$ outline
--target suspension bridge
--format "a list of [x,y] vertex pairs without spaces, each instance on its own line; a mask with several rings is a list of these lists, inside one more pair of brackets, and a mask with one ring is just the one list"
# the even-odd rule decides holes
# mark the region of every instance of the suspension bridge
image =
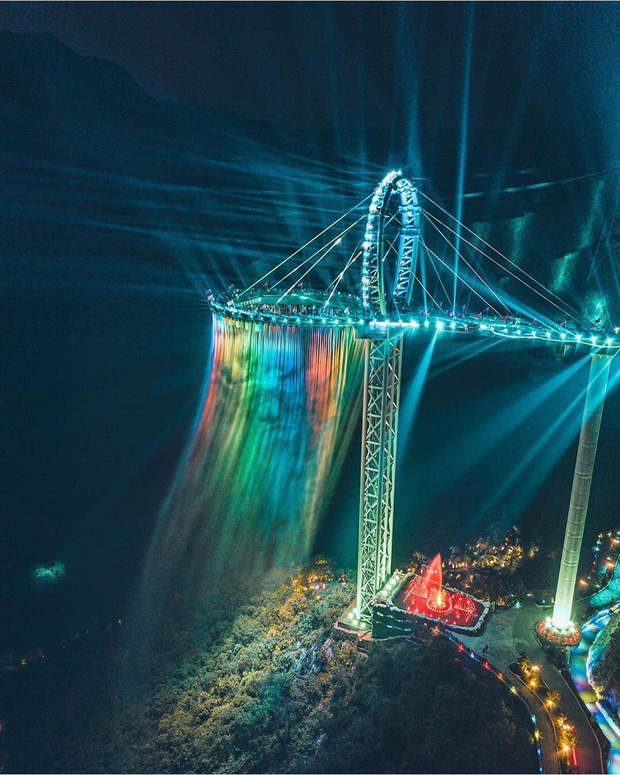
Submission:
[[554,347],[564,353],[574,347],[593,355],[554,616],[541,625],[541,631],[553,639],[569,642],[577,630],[569,620],[599,429],[611,357],[620,350],[620,340],[602,319],[584,321],[581,313],[442,207],[399,171],[392,171],[380,182],[375,191],[243,290],[231,286],[224,295],[207,291],[207,301],[219,325],[247,328],[259,335],[264,330],[279,330],[281,337],[299,329],[348,330],[363,348],[364,370],[357,590],[356,601],[341,619],[342,626],[359,632],[372,629],[373,601],[387,598],[397,590],[398,578],[391,575],[399,406],[403,343],[406,337],[448,337],[531,342]]

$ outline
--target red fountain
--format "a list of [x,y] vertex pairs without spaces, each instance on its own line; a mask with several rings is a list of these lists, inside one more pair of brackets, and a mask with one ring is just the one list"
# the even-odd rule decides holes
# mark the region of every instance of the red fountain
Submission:
[[405,610],[418,616],[439,621],[450,626],[467,629],[475,628],[480,620],[485,616],[488,605],[456,590],[449,590],[443,587],[442,559],[439,553],[434,557],[420,576],[414,575],[407,587],[402,599],[402,606]]
[[437,554],[429,564],[425,570],[421,579],[421,593],[426,595],[426,604],[428,608],[434,611],[439,612],[449,611],[451,607],[451,596],[443,587],[443,580],[441,554]]

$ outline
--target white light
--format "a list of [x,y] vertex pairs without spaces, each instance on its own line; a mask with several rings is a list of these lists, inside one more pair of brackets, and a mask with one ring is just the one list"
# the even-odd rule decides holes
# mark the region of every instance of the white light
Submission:
[[338,238],[335,242],[335,245],[337,245],[341,243],[342,241],[342,237]]
[[612,339],[611,337],[608,337],[606,341],[607,343],[607,345],[611,345],[613,340]]
[[582,337],[581,333],[576,335],[576,340],[579,341],[581,341]]
[[410,323],[411,327],[415,328],[419,328],[419,324],[417,321],[413,320]]
[[[481,323],[479,327],[481,331],[482,330],[486,330],[490,327],[487,324],[483,323]],[[453,322],[453,326],[455,325]]]
[[450,324],[450,328],[453,329],[457,328],[456,327],[456,324],[453,320]]
[[564,332],[561,333],[561,338],[564,339],[566,339],[566,333]]
[[440,320],[441,321],[437,321],[436,326],[437,330],[442,330],[444,327],[444,322]]
[[546,337],[549,338],[551,337],[551,332],[549,331],[546,332]]
[[428,326],[430,325],[428,320],[425,320],[424,323],[424,327],[426,328],[430,327]]
[[518,335],[522,335],[520,334],[522,333],[520,329],[518,329],[517,332]]
[[372,244],[368,241],[364,241],[366,242],[363,242],[362,247],[365,251],[366,250],[370,249],[371,245]]
[[591,338],[592,343],[595,343],[597,341],[597,337],[594,335],[592,335]]

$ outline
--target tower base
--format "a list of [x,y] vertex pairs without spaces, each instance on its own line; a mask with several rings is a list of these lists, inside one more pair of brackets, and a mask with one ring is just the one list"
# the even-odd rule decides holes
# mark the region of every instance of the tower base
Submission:
[[581,640],[581,633],[578,627],[574,623],[570,622],[567,628],[559,628],[553,625],[551,618],[547,617],[539,622],[536,627],[536,631],[540,636],[557,645],[572,646],[576,645]]

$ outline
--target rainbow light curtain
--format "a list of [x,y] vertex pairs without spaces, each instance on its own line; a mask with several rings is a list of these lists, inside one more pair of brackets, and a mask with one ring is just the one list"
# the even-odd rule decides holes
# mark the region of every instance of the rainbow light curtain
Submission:
[[240,568],[247,572],[304,560],[310,552],[318,523],[329,502],[360,414],[363,370],[363,348],[350,329],[285,327],[230,321],[214,316],[212,371],[207,395],[187,470],[170,505],[172,511],[168,537],[177,539],[190,541],[205,561]]

